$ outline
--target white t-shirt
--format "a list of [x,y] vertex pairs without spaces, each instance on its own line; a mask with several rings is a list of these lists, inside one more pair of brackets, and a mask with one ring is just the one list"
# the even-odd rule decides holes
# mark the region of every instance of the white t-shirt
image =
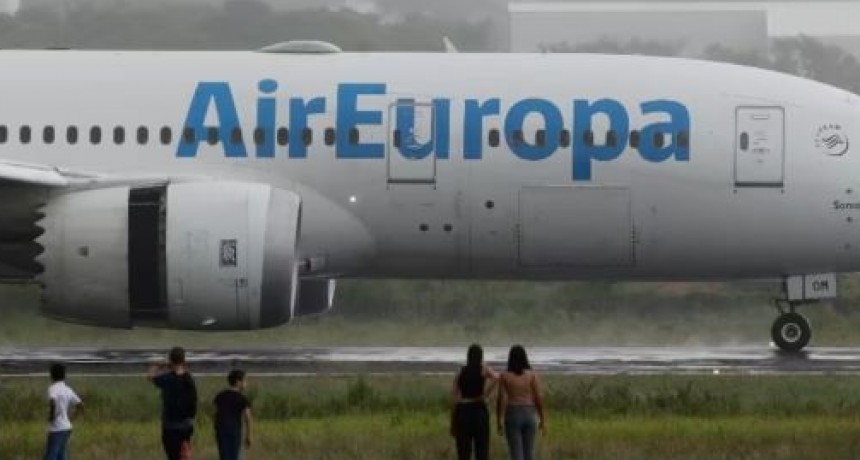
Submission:
[[48,399],[54,403],[54,417],[48,427],[48,432],[54,432],[67,431],[72,429],[72,425],[69,418],[69,411],[70,407],[81,403],[81,400],[75,392],[62,381],[51,385],[48,390]]

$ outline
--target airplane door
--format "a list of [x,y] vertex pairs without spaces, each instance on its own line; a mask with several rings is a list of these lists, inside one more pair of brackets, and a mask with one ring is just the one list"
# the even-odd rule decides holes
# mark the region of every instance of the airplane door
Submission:
[[434,141],[435,127],[434,107],[431,101],[425,102],[403,99],[398,101],[390,107],[388,145],[388,183],[403,183],[436,184],[436,158]]
[[735,166],[735,185],[749,187],[782,187],[784,182],[784,110],[780,107],[738,107],[736,114]]

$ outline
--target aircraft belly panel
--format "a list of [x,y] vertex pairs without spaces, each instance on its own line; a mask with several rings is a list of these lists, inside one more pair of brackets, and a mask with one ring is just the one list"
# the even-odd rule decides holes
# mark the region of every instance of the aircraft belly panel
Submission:
[[635,263],[630,191],[626,188],[596,187],[525,187],[520,192],[520,212],[519,257],[520,265],[525,268],[559,267],[606,268],[632,267]]

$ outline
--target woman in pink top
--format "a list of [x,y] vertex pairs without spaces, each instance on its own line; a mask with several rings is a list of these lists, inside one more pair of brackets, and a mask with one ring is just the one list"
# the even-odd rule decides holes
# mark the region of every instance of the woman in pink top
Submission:
[[545,432],[545,417],[541,390],[538,377],[531,369],[525,349],[520,345],[515,345],[510,350],[507,367],[507,371],[500,376],[500,389],[497,402],[497,423],[498,431],[506,436],[509,452],[510,460],[534,460],[534,442],[537,429]]

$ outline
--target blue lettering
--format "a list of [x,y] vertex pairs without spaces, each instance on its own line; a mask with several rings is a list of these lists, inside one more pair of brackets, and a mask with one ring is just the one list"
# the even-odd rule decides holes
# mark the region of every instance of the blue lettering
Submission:
[[[574,113],[573,176],[573,181],[589,181],[592,177],[592,161],[611,161],[619,157],[624,150],[628,141],[629,117],[623,105],[616,100],[608,99],[601,99],[592,104],[585,100],[575,100],[574,105]],[[592,127],[593,117],[600,113],[605,114],[609,119],[609,129],[616,134],[616,141],[611,145],[598,145],[594,142],[586,143],[586,133],[591,133],[594,139]]]
[[[559,109],[549,101],[541,99],[526,99],[515,104],[508,113],[505,123],[505,136],[508,144],[514,154],[523,160],[536,161],[548,158],[557,150],[561,131],[563,127],[563,117]],[[538,114],[543,118],[544,130],[543,140],[532,144],[524,140],[524,136],[515,136],[516,132],[522,132],[526,118],[531,114]]]
[[231,89],[227,82],[200,82],[197,87],[193,96],[183,129],[191,129],[195,134],[193,141],[189,141],[182,135],[176,156],[184,158],[191,158],[196,157],[200,144],[206,140],[208,127],[204,125],[210,108],[214,103],[218,126],[211,127],[219,130],[219,139],[224,148],[226,157],[247,157],[247,152],[243,143],[236,143],[230,142],[230,132],[240,126],[239,119]]
[[499,115],[501,106],[500,99],[494,98],[482,102],[472,99],[466,100],[465,110],[464,133],[464,158],[468,160],[481,160],[483,152],[483,138],[484,128],[483,121],[484,117],[492,115]]
[[[275,131],[277,103],[275,97],[259,97],[257,104],[257,123],[256,130],[260,130],[263,139],[257,139],[257,134],[255,130],[254,136],[256,147],[256,156],[259,158],[271,158],[275,156],[275,142],[274,135]],[[261,93],[266,95],[270,95],[276,92],[278,88],[278,83],[270,78],[259,82],[258,88]]]
[[[642,103],[641,108],[643,114],[664,113],[669,116],[669,121],[648,125],[641,130],[641,139],[638,149],[643,158],[651,162],[663,162],[674,156],[677,161],[689,161],[689,143],[680,146],[677,141],[678,137],[681,133],[690,134],[690,118],[686,107],[677,102],[665,100],[659,100]],[[655,145],[654,137],[669,134],[672,140],[669,145],[659,148]]]
[[338,92],[337,132],[337,158],[367,159],[384,158],[385,154],[385,145],[380,143],[371,143],[363,144],[350,142],[350,134],[353,129],[357,129],[359,125],[382,125],[382,113],[378,111],[358,111],[358,96],[363,95],[384,95],[386,91],[386,84],[340,84]]
[[307,158],[307,146],[304,140],[304,132],[308,127],[309,116],[313,114],[321,114],[325,113],[326,107],[326,99],[323,97],[316,97],[306,103],[303,98],[294,98],[290,99],[290,121],[289,144],[289,158]]

